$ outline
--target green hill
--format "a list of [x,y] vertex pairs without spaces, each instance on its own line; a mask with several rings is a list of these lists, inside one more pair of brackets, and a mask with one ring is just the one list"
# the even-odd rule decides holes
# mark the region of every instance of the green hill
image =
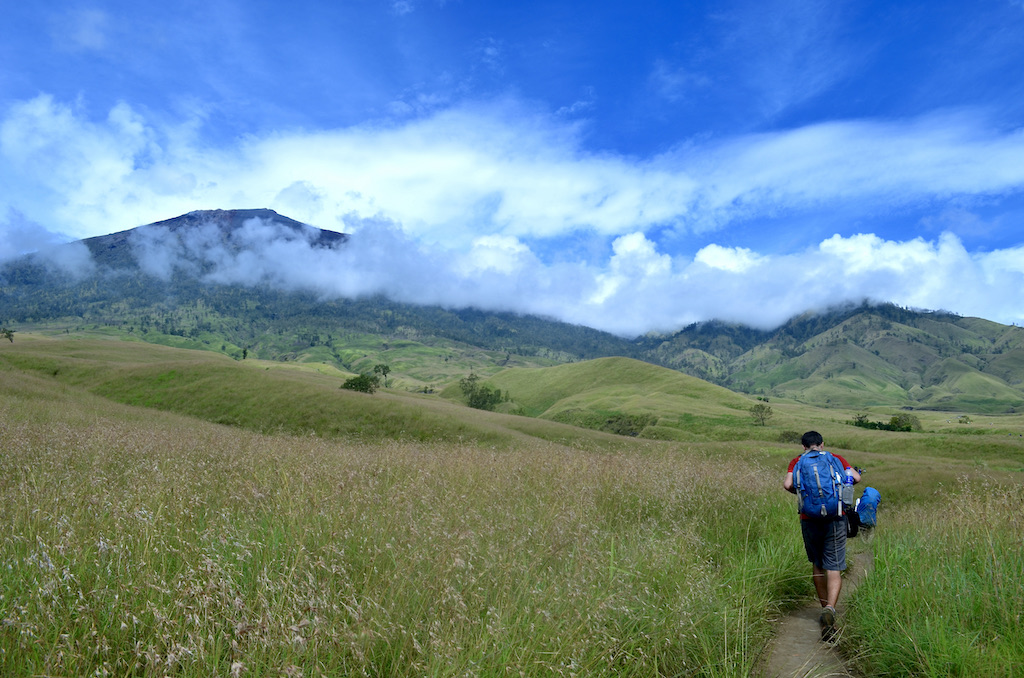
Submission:
[[655,356],[664,364],[700,375],[706,374],[709,380],[740,392],[787,398],[831,407],[864,408],[880,406],[993,413],[1018,411],[1024,404],[1024,330],[976,318],[964,318],[951,314],[914,311],[889,304],[877,305],[862,304],[802,315],[769,332],[718,323],[697,324],[669,337],[646,337],[642,343],[642,356]]
[[0,370],[30,373],[128,405],[163,410],[266,433],[309,434],[358,440],[399,439],[422,440],[478,440],[492,443],[503,438],[493,427],[466,415],[465,409],[411,395],[382,393],[372,396],[339,389],[346,374],[323,366],[318,367],[235,360],[211,352],[188,351],[136,342],[92,340],[60,340],[25,337],[0,351]]
[[[525,415],[621,434],[654,438],[689,439],[710,435],[712,430],[733,432],[738,425],[749,429],[752,400],[721,387],[675,371],[633,359],[613,357],[543,368],[526,369],[514,368],[502,371],[488,380],[487,385],[509,394],[513,406]],[[455,384],[442,394],[456,400],[461,394]]]

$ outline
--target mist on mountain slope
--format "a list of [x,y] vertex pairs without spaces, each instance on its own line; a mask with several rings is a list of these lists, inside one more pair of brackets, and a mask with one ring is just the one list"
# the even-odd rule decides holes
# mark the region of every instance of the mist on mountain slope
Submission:
[[[688,258],[665,255],[642,232],[618,237],[604,263],[565,260],[543,261],[523,241],[500,235],[478,237],[466,252],[415,241],[388,218],[348,215],[342,219],[349,237],[346,243],[327,248],[317,244],[318,228],[294,229],[273,219],[253,218],[226,232],[210,219],[187,229],[171,229],[154,224],[130,230],[131,255],[144,272],[166,281],[176,269],[216,284],[269,285],[286,290],[312,291],[325,299],[383,295],[398,302],[534,314],[631,337],[653,331],[674,331],[695,322],[714,319],[770,330],[803,311],[823,309],[848,301],[869,300],[925,309],[940,309],[1007,322],[1024,312],[1018,294],[1008,299],[1006,289],[1021,289],[1020,265],[1003,252],[971,256],[955,236],[946,233],[933,244],[920,239],[898,244],[870,235],[831,238],[796,255],[762,256],[748,250],[710,245]],[[52,266],[81,275],[96,269],[81,242],[59,247],[42,240],[36,254]],[[32,244],[31,227],[23,224],[21,242],[7,245],[1,256]]]

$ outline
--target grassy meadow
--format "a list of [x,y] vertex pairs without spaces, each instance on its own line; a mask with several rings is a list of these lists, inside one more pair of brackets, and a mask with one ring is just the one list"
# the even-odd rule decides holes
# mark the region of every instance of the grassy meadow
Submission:
[[[343,376],[314,366],[279,365],[120,341],[63,341],[21,335],[0,350],[0,563],[0,674],[16,676],[140,675],[145,676],[498,676],[756,676],[779,615],[812,597],[792,497],[781,490],[781,476],[796,447],[777,442],[786,431],[818,428],[883,494],[882,524],[872,538],[876,567],[849,604],[842,646],[869,675],[944,676],[1011,675],[1024,658],[1019,601],[1024,599],[1020,523],[1024,417],[974,417],[971,425],[948,423],[949,415],[921,413],[924,433],[896,434],[847,427],[848,413],[779,402],[769,426],[753,426],[740,397],[694,381],[695,398],[669,382],[649,389],[650,402],[664,392],[683,432],[687,415],[696,424],[690,441],[617,436],[537,418],[475,411],[439,398],[384,390],[372,396],[339,390]],[[568,393],[579,409],[620,409]],[[604,366],[620,382],[623,374],[615,364]]]

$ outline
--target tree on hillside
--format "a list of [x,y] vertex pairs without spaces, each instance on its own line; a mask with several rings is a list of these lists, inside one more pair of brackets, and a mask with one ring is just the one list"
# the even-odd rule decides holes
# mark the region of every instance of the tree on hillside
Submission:
[[503,397],[500,389],[495,389],[479,383],[480,377],[472,373],[467,377],[462,379],[459,383],[461,389],[467,400],[467,404],[473,408],[493,411],[502,400]]
[[752,406],[749,411],[754,420],[760,425],[765,426],[767,422],[773,415],[772,407],[762,402]]
[[347,379],[342,385],[342,389],[352,390],[371,394],[375,392],[379,384],[380,380],[378,376],[364,373]]
[[387,376],[391,370],[390,366],[386,364],[376,364],[373,369],[374,374],[380,374],[383,380],[383,384],[385,388],[388,386],[387,380]]
[[7,339],[13,344],[13,339],[14,331],[5,327],[0,329],[0,336]]
[[922,430],[922,425],[920,419],[915,415],[904,412],[899,414],[892,416],[889,423],[893,430],[912,431],[918,431]]

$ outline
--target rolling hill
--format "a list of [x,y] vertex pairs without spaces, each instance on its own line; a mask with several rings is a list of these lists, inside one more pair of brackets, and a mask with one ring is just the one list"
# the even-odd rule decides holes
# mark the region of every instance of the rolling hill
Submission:
[[1024,329],[947,313],[914,311],[889,304],[871,305],[866,303],[797,317],[771,333],[712,323],[689,328],[667,338],[645,338],[645,353],[656,357],[659,363],[702,377],[741,392],[767,395],[848,408],[882,406],[986,412],[1011,412],[1023,406]]
[[[488,381],[489,385],[509,393],[519,411],[527,415],[620,434],[657,438],[680,438],[680,431],[686,429],[690,438],[697,429],[709,429],[714,424],[749,424],[750,399],[724,388],[670,369],[627,358],[611,357],[539,369],[513,368],[500,372]],[[450,387],[443,395],[457,395],[457,387]]]
[[111,335],[182,348],[203,349],[232,357],[326,364],[350,373],[369,371],[379,362],[390,365],[393,385],[411,391],[436,392],[471,372],[490,377],[509,368],[547,367],[613,356],[635,359],[674,370],[740,393],[846,408],[914,408],[993,413],[1017,411],[1024,406],[1024,330],[974,318],[867,303],[805,313],[770,331],[714,321],[697,324],[670,334],[626,338],[545,318],[476,309],[402,304],[376,295],[353,298],[326,297],[315,289],[283,286],[267,267],[258,276],[221,264],[267,260],[272,245],[312,252],[344,249],[353,236],[314,228],[268,210],[216,210],[199,212],[67,245],[62,252],[27,256],[0,264],[0,325],[13,330]]

